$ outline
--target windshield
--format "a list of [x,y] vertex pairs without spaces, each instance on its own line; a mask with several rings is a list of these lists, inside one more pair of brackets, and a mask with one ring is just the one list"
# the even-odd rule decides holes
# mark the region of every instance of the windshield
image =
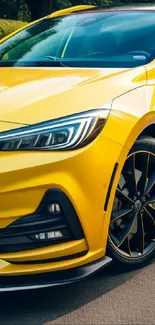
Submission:
[[153,58],[155,50],[155,11],[149,11],[97,11],[80,13],[54,18],[46,18],[39,22],[23,30],[0,44],[0,67],[15,66],[58,66],[63,67],[67,66],[82,67],[133,67],[145,64]]

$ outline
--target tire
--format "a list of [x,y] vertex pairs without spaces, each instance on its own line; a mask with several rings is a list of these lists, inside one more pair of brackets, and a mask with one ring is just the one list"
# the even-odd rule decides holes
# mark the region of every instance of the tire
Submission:
[[155,139],[150,137],[143,137],[136,141],[129,154],[125,162],[116,191],[111,217],[108,240],[108,253],[113,259],[113,260],[119,269],[133,269],[146,265],[155,255]]

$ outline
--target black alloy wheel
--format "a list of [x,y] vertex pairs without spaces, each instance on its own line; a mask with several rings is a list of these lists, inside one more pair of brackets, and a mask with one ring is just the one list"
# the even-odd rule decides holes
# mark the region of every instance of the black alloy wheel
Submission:
[[152,138],[143,138],[136,141],[125,162],[116,191],[111,218],[109,232],[109,242],[108,247],[113,258],[123,266],[134,267],[142,265],[150,260],[155,254],[155,140]]

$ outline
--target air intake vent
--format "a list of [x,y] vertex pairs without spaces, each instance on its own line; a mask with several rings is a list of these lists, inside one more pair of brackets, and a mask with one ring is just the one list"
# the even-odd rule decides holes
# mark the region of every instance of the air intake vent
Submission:
[[60,243],[84,238],[84,234],[75,211],[70,201],[66,195],[62,191],[54,189],[46,192],[46,193],[40,205],[34,214],[25,216],[20,218],[5,228],[0,230],[0,253],[12,252],[16,252],[25,250],[38,248]]

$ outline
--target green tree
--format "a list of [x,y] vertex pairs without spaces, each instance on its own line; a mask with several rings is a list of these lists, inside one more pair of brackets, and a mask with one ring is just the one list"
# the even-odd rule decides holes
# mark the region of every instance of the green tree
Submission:
[[[33,20],[35,20],[39,18],[47,15],[54,11],[72,6],[82,4],[89,4],[100,6],[114,5],[125,4],[127,5],[133,3],[138,5],[138,4],[142,2],[142,0],[0,0],[0,18],[13,19],[18,19],[26,21]],[[155,0],[145,0],[145,4],[154,3],[155,3]]]
[[69,7],[73,4],[69,1],[71,0],[25,0],[26,3],[31,13],[32,20],[34,20],[41,17],[45,16],[53,12],[54,11],[65,8]]
[[[109,6],[123,4],[127,4],[127,5],[132,3],[137,4],[142,3],[142,0],[25,0],[29,8],[33,20],[43,16],[45,16],[49,14],[53,11],[57,10],[71,6],[82,4],[85,4],[101,6]],[[155,3],[155,0],[145,0],[145,4],[150,3]]]
[[0,0],[0,18],[13,19],[18,20],[18,19],[26,21],[30,21],[31,19],[31,17],[30,12],[26,3],[25,0]]
[[54,11],[72,6],[81,4],[83,5],[84,4],[91,5],[89,4],[101,6],[106,5],[111,5],[114,3],[116,4],[120,2],[119,0],[25,0],[30,11],[31,12],[32,20],[34,20],[36,19],[47,15]]

